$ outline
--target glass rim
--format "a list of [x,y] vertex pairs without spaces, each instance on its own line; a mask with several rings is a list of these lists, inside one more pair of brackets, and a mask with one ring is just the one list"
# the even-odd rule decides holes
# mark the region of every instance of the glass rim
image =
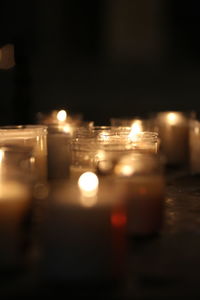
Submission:
[[39,136],[46,135],[47,133],[47,126],[43,125],[32,125],[26,124],[28,125],[8,125],[0,126],[0,137],[5,137],[7,138],[9,136],[16,136],[20,138],[24,136],[28,136],[33,137],[31,136],[36,136],[41,135]]

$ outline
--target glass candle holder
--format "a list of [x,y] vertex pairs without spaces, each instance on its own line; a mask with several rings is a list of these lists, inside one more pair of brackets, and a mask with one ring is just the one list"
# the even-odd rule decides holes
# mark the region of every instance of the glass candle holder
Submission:
[[198,120],[191,120],[190,122],[189,141],[189,155],[190,157],[189,162],[190,170],[191,174],[199,174],[200,172],[200,121]]
[[125,246],[124,232],[125,220],[123,217],[120,224],[113,222],[113,211],[117,204],[114,195],[110,194],[111,183],[106,181],[99,181],[97,176],[91,172],[86,172],[75,182],[70,182],[62,184],[55,184],[52,188],[48,198],[48,205],[41,238],[44,254],[41,260],[41,272],[47,281],[62,282],[63,280],[73,284],[75,283],[84,284],[103,283],[112,281],[118,278],[120,268],[126,264],[122,264]]
[[144,152],[155,153],[155,154],[159,152],[160,140],[157,132],[140,132],[136,134],[133,134],[131,130],[130,133],[128,137],[131,140],[132,144],[132,148],[136,150],[139,150]]
[[47,174],[47,145],[46,141],[47,131],[47,126],[31,125],[21,125],[17,126],[0,126],[0,145],[10,145],[24,147],[28,147],[32,148],[33,158],[35,166],[37,180],[42,181],[46,180]]
[[149,132],[141,132],[137,134],[133,134],[131,127],[111,127],[101,126],[99,127],[94,127],[90,129],[81,129],[76,132],[77,137],[72,140],[72,159],[71,174],[77,174],[78,177],[82,172],[90,170],[94,172],[97,168],[99,172],[111,172],[112,168],[116,162],[121,156],[125,154],[139,149],[141,151],[157,153],[158,147],[158,137],[157,133]]
[[95,157],[97,150],[97,146],[93,139],[89,138],[76,138],[72,140],[71,147],[71,157],[72,159],[70,169],[70,178],[74,180],[77,180],[81,174],[87,171],[91,171],[95,172]]
[[119,155],[121,151],[127,150],[126,146],[130,143],[126,140],[120,137],[120,132],[118,128],[114,128],[107,126],[96,126],[98,127],[84,128],[78,128],[72,142],[71,148],[72,150],[72,157],[71,176],[76,178],[80,176],[82,172],[89,171],[95,171],[99,161],[106,160],[108,155],[113,152],[113,155]]
[[188,163],[189,137],[189,119],[183,112],[171,111],[163,112],[158,113],[156,117],[156,121],[159,131],[160,140],[161,140],[160,148],[162,152],[165,156],[168,165],[182,165]]
[[136,152],[129,155],[124,156],[119,160],[114,169],[116,178],[116,186],[118,189],[118,195],[124,204],[124,211],[126,212],[127,220],[127,232],[128,236],[142,236],[151,235],[157,233],[161,230],[163,215],[163,205],[165,197],[165,182],[163,172],[163,167],[161,162],[157,155],[146,153]]

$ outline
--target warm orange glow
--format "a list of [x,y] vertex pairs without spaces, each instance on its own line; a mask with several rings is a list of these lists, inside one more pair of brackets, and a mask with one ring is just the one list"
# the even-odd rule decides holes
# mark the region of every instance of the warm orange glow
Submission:
[[62,122],[66,121],[67,117],[67,112],[64,110],[60,110],[57,114],[57,120],[60,122]]
[[119,165],[115,167],[115,173],[120,176],[129,176],[133,175],[134,171],[134,169],[132,165],[120,165],[119,163]]
[[127,219],[125,213],[119,212],[115,213],[113,213],[111,217],[111,224],[115,227],[122,227],[126,225]]
[[63,131],[66,133],[72,134],[73,133],[73,129],[71,125],[69,124],[67,124],[63,126]]
[[194,133],[198,135],[200,132],[199,127],[197,125],[194,129]]
[[174,125],[178,122],[177,121],[178,118],[176,113],[170,112],[172,113],[168,113],[167,116],[167,120],[170,125]]
[[100,150],[99,150],[96,155],[96,158],[97,162],[104,160],[105,160],[106,155],[105,152],[106,151]]
[[98,168],[100,172],[107,173],[111,171],[113,167],[113,163],[111,161],[107,160],[101,160],[103,161],[99,161],[98,164]]
[[97,175],[92,172],[85,172],[79,177],[78,184],[81,194],[81,201],[84,206],[93,206],[96,202],[97,201],[96,197],[98,190],[99,181]]
[[133,122],[131,128],[130,134],[129,135],[129,139],[133,140],[133,142],[136,138],[137,140],[137,134],[141,132],[142,132],[143,128],[142,130],[142,124],[140,120],[137,120]]
[[0,164],[2,162],[4,155],[4,151],[2,150],[0,150]]

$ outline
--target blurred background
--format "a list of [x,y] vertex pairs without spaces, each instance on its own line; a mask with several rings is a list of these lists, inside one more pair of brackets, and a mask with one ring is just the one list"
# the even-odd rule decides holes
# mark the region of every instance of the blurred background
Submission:
[[93,120],[98,124],[107,124],[110,117],[125,117],[148,113],[154,111],[173,109],[182,110],[200,110],[200,43],[199,39],[200,27],[200,3],[195,0],[186,1],[182,0],[76,0],[72,1],[62,0],[8,0],[1,1],[0,8],[1,13],[0,22],[0,47],[9,43],[14,44],[16,64],[13,68],[6,70],[0,70],[0,124],[12,124],[33,123],[37,112],[65,108],[74,114],[82,112],[86,120]]

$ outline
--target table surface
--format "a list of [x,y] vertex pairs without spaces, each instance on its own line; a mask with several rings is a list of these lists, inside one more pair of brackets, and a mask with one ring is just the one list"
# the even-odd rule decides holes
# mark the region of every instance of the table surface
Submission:
[[42,281],[36,265],[32,267],[30,270],[6,276],[1,273],[0,280],[0,295],[1,299],[15,299],[18,297],[25,296],[29,299],[34,299],[40,296],[55,299],[74,299],[76,295],[79,298],[84,296],[88,299],[155,299],[175,299],[180,297],[182,299],[195,299],[200,297],[200,193],[200,176],[190,176],[181,171],[179,172],[169,172],[167,175],[167,187],[165,205],[165,212],[164,225],[161,233],[157,236],[129,241],[129,249],[127,259],[127,269],[125,277],[113,286],[95,287],[84,288],[76,285],[70,287],[65,283],[55,284],[49,284]]

